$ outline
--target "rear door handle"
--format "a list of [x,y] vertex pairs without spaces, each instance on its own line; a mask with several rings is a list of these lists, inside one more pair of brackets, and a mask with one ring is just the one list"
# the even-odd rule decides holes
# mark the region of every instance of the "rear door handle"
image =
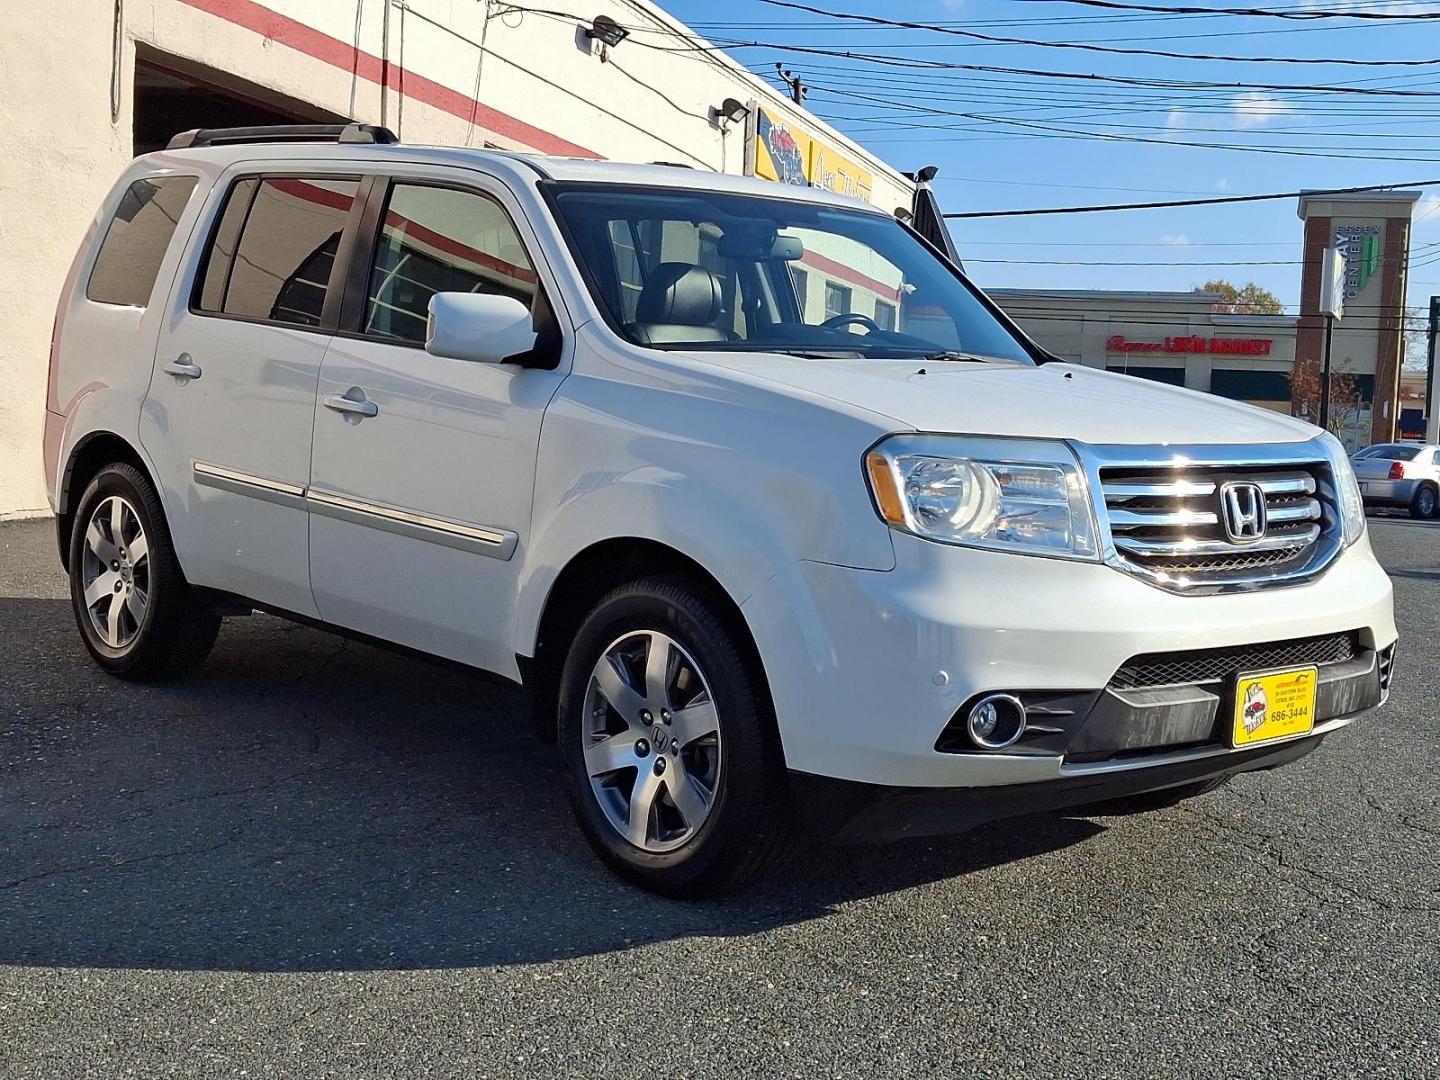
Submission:
[[375,402],[367,400],[357,400],[341,395],[328,395],[323,400],[323,404],[328,408],[338,412],[354,414],[364,417],[373,417],[378,415],[379,409]]
[[188,354],[183,353],[174,360],[163,363],[162,370],[171,375],[184,379],[199,379],[202,374],[202,369],[192,362]]

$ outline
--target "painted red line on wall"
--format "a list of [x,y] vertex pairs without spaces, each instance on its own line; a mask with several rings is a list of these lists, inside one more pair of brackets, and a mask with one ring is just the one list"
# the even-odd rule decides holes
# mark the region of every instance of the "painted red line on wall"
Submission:
[[178,0],[184,4],[250,30],[286,46],[379,85],[385,82],[402,84],[404,95],[476,124],[545,153],[599,159],[602,155],[531,125],[417,73],[381,59],[299,21],[273,11],[250,0]]
[[801,264],[812,267],[832,277],[863,288],[888,299],[898,302],[900,298],[900,289],[868,276],[844,264],[813,251],[807,250],[800,259]]

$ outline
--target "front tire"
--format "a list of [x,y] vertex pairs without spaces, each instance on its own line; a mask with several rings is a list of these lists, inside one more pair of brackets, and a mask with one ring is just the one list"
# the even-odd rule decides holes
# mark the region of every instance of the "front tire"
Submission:
[[708,591],[680,576],[646,578],[617,588],[599,602],[581,624],[561,674],[558,733],[569,776],[569,791],[581,829],[599,857],[622,877],[653,891],[672,896],[710,895],[736,889],[769,868],[793,844],[797,827],[791,815],[787,778],[764,679],[738,628]]
[[1437,499],[1437,489],[1431,484],[1422,484],[1418,489],[1412,501],[1410,511],[1412,518],[1423,520],[1428,520],[1435,517],[1440,499]]
[[85,490],[74,515],[69,551],[69,575],[73,609],[83,641],[98,665],[111,674],[131,680],[168,680],[188,675],[206,659],[219,631],[220,617],[198,599],[185,579],[175,555],[159,498],[149,480],[135,467],[121,463],[102,468]]

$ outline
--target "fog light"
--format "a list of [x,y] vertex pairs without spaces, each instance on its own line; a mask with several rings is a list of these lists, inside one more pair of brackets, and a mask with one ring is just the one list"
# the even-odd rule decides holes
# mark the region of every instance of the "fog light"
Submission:
[[1021,737],[1026,728],[1025,707],[1017,697],[1009,694],[991,694],[977,701],[967,716],[967,729],[970,739],[979,747],[989,750],[999,750],[1011,746]]

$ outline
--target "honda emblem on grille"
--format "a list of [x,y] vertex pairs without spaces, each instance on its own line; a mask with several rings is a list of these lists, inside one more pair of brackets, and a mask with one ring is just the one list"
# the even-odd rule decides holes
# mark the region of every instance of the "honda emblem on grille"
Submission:
[[1257,483],[1232,481],[1222,484],[1220,489],[1221,517],[1227,536],[1232,542],[1247,543],[1263,538],[1267,529],[1266,505],[1263,491]]

